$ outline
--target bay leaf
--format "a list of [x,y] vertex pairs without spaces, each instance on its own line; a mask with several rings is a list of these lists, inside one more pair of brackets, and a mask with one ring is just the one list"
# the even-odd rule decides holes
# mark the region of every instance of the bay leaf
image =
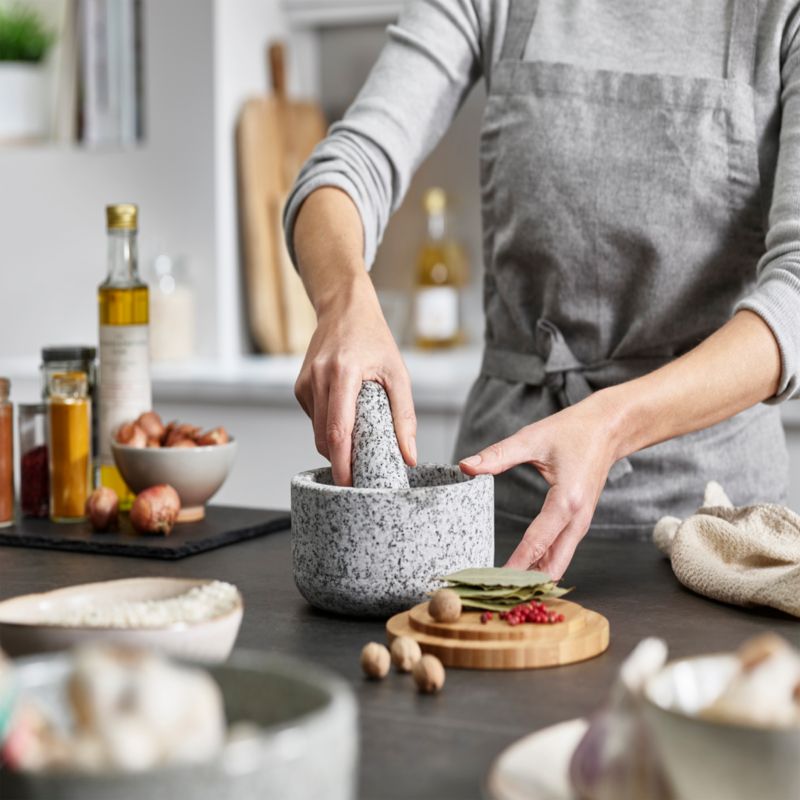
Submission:
[[461,597],[479,597],[487,599],[494,597],[512,597],[521,595],[530,594],[530,592],[525,593],[514,587],[479,587],[463,585],[455,585],[448,587]]
[[474,586],[495,587],[530,587],[553,582],[550,576],[542,572],[504,568],[470,568],[444,576],[439,579],[458,584],[466,584]]

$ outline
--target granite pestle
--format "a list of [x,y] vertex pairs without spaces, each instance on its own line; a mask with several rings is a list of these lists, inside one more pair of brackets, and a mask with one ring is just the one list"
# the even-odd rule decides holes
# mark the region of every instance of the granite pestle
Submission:
[[389,400],[383,387],[375,381],[364,381],[357,399],[355,420],[352,437],[352,479],[354,487],[380,489],[409,489],[409,480],[405,464],[396,438]]

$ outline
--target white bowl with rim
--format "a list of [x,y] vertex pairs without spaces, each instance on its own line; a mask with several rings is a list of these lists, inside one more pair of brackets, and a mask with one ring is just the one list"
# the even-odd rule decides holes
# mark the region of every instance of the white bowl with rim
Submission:
[[800,796],[800,726],[791,728],[761,727],[707,720],[697,715],[722,695],[741,665],[735,654],[717,654],[675,661],[668,664],[646,682],[644,693],[644,713],[667,775],[679,800],[797,800]]
[[177,492],[181,501],[181,510],[178,517],[179,522],[197,521],[204,518],[206,504],[221,487],[226,479],[234,462],[237,446],[236,441],[232,439],[224,444],[184,448],[176,447],[142,448],[112,442],[111,446],[113,457],[123,479],[130,489],[137,494],[147,488],[161,484],[170,484]]
[[235,605],[228,611],[200,621],[174,623],[164,627],[143,627],[127,628],[63,625],[52,622],[67,611],[76,613],[100,606],[105,607],[117,603],[168,599],[213,581],[206,579],[143,577],[76,585],[41,593],[22,595],[0,602],[0,648],[13,657],[65,650],[91,642],[113,643],[136,648],[152,649],[176,657],[209,663],[225,662],[233,647],[243,617],[243,601],[238,591]]
[[[221,689],[228,726],[244,723],[217,756],[204,763],[166,766],[140,772],[103,771],[91,773],[63,768],[37,773],[21,773],[0,769],[0,797],[18,800],[184,800],[219,800],[226,797],[247,800],[355,800],[357,792],[358,735],[357,706],[352,688],[341,678],[309,663],[272,653],[237,651],[227,663],[208,670]],[[69,654],[50,654],[15,662],[20,695],[34,702],[67,728],[74,724],[63,703],[72,662]]]

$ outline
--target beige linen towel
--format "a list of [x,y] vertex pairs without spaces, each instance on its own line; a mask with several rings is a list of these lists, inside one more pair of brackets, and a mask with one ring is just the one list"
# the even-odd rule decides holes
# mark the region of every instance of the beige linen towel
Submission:
[[743,606],[765,605],[800,617],[800,515],[783,506],[766,504],[734,508],[720,484],[712,482],[707,485],[703,506],[693,515],[682,521],[673,517],[663,517],[656,525],[653,532],[654,541],[661,551],[670,558],[674,573],[680,582],[694,591],[717,600]]

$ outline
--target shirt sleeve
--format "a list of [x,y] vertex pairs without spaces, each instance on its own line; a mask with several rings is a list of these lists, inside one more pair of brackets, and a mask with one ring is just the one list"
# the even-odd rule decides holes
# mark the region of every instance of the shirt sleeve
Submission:
[[284,207],[284,231],[290,255],[296,264],[292,235],[297,214],[308,194],[323,186],[337,187],[349,195],[358,210],[364,227],[364,260],[370,268],[391,214],[400,205],[415,170],[442,137],[481,72],[481,44],[479,16],[472,0],[415,0],[407,5],[396,24],[388,28],[389,39],[359,94],[342,120],[334,124],[302,169]]
[[771,329],[780,349],[782,371],[778,392],[768,403],[777,403],[800,395],[800,14],[796,14],[788,27],[783,42],[781,56],[781,118],[779,148],[766,242],[766,251],[759,262],[757,284],[754,291],[737,303],[736,310],[747,309],[759,315]]

